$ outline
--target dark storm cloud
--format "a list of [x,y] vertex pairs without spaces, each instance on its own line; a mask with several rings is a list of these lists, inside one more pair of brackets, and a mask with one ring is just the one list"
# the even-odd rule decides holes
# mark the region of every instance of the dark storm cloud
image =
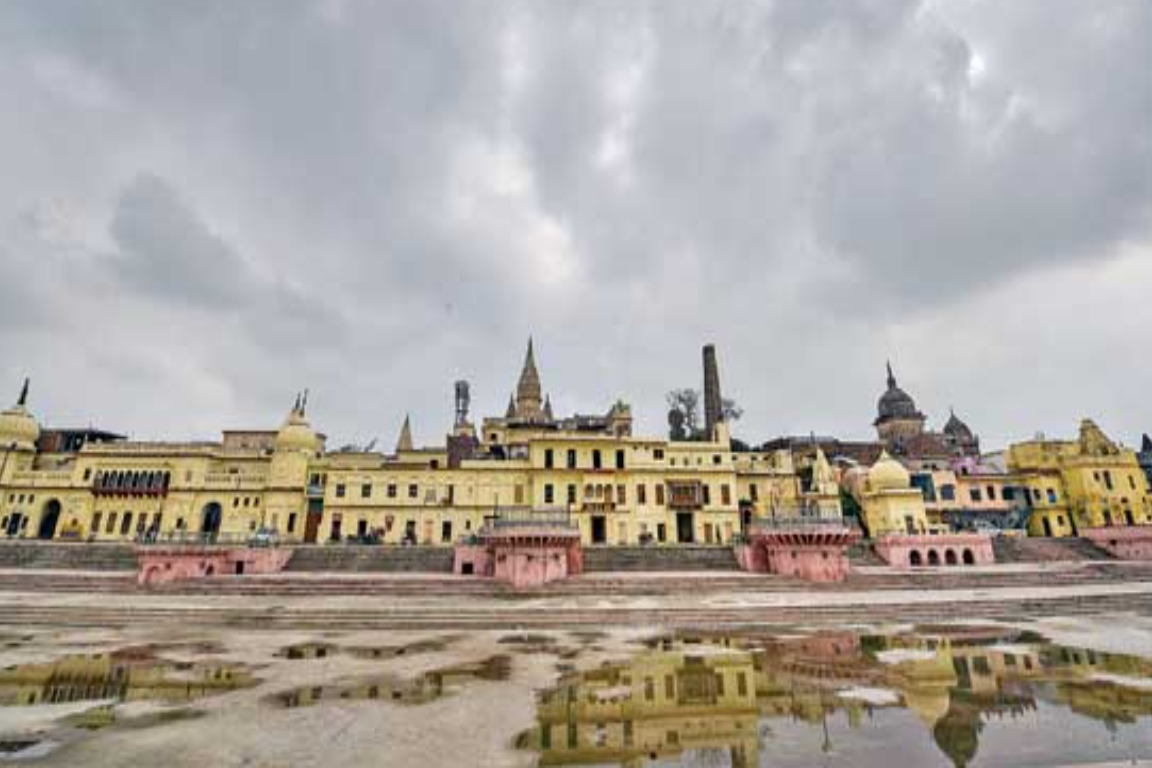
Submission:
[[[892,0],[663,3],[377,3],[334,0],[179,4],[42,0],[0,5],[0,108],[17,119],[0,122],[0,333],[6,347],[0,370],[8,379],[29,366],[42,370],[52,406],[68,411],[68,377],[86,373],[103,410],[142,398],[143,385],[127,393],[116,371],[146,371],[190,408],[131,413],[134,429],[180,433],[228,420],[261,424],[277,417],[286,392],[311,384],[327,431],[351,437],[392,433],[403,411],[414,412],[418,437],[434,439],[447,424],[452,379],[471,377],[481,413],[499,411],[514,380],[525,335],[535,331],[546,384],[560,410],[599,410],[620,394],[633,401],[645,432],[659,431],[663,390],[696,382],[700,343],[719,343],[725,382],[748,410],[743,431],[757,439],[780,431],[865,433],[889,355],[933,416],[955,403],[990,442],[1044,428],[1058,433],[1087,411],[1131,437],[1152,411],[1100,377],[1051,376],[1114,357],[1125,382],[1151,372],[1126,350],[1128,329],[1151,319],[1125,291],[1147,277],[1152,209],[1152,85],[1147,58],[1152,6],[1139,0],[993,2]],[[1015,398],[1004,398],[975,376],[990,359],[1011,366]],[[92,336],[133,341],[116,348],[116,364],[89,365]],[[1014,315],[1021,301],[1032,302],[1037,323]]]

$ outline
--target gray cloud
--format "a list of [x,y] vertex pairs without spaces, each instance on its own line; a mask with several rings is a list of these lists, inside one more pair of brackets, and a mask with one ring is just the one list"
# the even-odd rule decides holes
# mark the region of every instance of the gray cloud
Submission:
[[[0,326],[2,379],[35,368],[48,418],[109,418],[140,432],[173,434],[276,420],[291,391],[310,384],[323,426],[340,439],[393,434],[404,411],[414,412],[418,436],[434,440],[448,424],[451,380],[472,377],[480,411],[499,411],[514,380],[525,335],[535,331],[546,384],[560,410],[602,408],[619,394],[634,402],[645,431],[661,431],[662,391],[697,380],[699,344],[718,342],[726,385],[746,406],[745,434],[760,439],[781,431],[866,433],[888,356],[934,416],[954,403],[991,444],[1037,430],[1068,431],[1084,412],[1101,410],[1128,440],[1152,420],[1152,407],[1121,386],[1095,388],[1102,350],[1116,351],[1108,376],[1139,381],[1150,373],[1140,356],[1120,353],[1143,311],[1115,297],[1126,281],[1142,284],[1152,249],[1152,86],[1146,54],[1152,11],[1142,0],[981,2],[965,0],[714,3],[360,3],[331,0],[180,5],[16,0],[0,6],[0,108],[19,117],[0,126]],[[987,388],[988,360],[1011,368],[1011,386]],[[92,336],[122,341],[112,362],[94,351]],[[88,402],[75,403],[70,382],[86,376]],[[168,392],[164,405],[143,401],[155,389]],[[1066,276],[1107,273],[1101,284]]]

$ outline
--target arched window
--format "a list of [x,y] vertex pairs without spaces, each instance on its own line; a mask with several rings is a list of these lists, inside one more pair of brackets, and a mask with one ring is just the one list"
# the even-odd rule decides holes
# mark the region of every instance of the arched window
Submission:
[[930,549],[928,553],[928,565],[933,566],[937,566],[940,564],[940,560],[938,552],[934,549]]
[[948,549],[945,553],[945,563],[948,565],[957,565],[958,563],[956,554],[954,550]]
[[962,553],[962,558],[963,564],[968,565],[975,565],[975,559],[973,551],[969,548],[965,548]]
[[909,557],[909,562],[911,566],[918,567],[922,565],[922,558],[921,553],[917,550],[911,550]]

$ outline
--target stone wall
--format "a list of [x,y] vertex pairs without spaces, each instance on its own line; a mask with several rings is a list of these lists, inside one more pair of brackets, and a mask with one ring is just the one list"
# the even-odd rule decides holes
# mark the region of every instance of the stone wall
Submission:
[[1119,559],[1128,560],[1152,560],[1152,526],[1134,526],[1130,527],[1110,527],[1081,529],[1080,535]]

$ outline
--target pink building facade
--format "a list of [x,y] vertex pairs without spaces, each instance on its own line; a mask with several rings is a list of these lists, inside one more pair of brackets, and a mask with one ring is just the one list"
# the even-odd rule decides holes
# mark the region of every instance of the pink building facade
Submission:
[[138,583],[142,585],[156,585],[179,581],[228,576],[237,576],[280,572],[286,566],[292,554],[292,550],[272,547],[222,546],[204,545],[151,545],[137,548]]
[[785,528],[752,528],[743,544],[736,546],[736,557],[742,569],[751,572],[768,573],[815,582],[841,582],[847,577],[849,566],[846,549],[860,537],[859,532],[844,526],[815,525],[807,526],[799,525]]
[[1081,536],[1115,557],[1125,560],[1152,560],[1152,526],[1131,526],[1125,527],[1084,528],[1079,531]]
[[944,567],[986,565],[995,564],[995,558],[990,535],[982,533],[951,533],[947,534],[890,534],[876,539],[874,546],[878,556],[891,566],[908,568],[925,567]]
[[486,529],[479,534],[475,542],[456,546],[454,556],[454,572],[459,575],[485,577],[503,581],[518,589],[536,587],[584,572],[579,530],[572,528],[519,526],[509,528]]

